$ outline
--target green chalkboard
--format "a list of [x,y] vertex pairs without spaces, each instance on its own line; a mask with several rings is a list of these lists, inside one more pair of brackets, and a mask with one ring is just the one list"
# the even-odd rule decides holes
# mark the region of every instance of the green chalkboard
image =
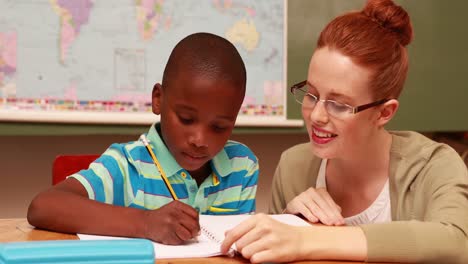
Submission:
[[[409,75],[400,101],[401,105],[396,117],[387,127],[391,129],[425,131],[468,131],[468,84],[466,80],[468,76],[468,29],[463,19],[468,9],[468,1],[464,0],[443,1],[439,0],[409,0],[407,1],[395,1],[408,11],[412,20],[415,36],[414,41],[409,45],[410,63]],[[288,0],[288,86],[306,78],[308,64],[320,31],[330,20],[346,11],[361,9],[365,5],[365,0]],[[297,118],[301,116],[299,107],[295,105],[292,96],[288,100],[288,118]]]

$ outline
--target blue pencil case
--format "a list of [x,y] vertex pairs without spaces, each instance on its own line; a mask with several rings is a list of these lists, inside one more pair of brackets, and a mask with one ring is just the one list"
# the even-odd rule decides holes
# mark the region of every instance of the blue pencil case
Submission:
[[120,240],[97,240],[91,241],[69,240],[39,241],[6,243],[0,244],[0,264],[55,264],[59,263],[72,264],[85,263],[92,264],[153,264],[155,260],[153,245],[151,241],[143,239],[124,239]]

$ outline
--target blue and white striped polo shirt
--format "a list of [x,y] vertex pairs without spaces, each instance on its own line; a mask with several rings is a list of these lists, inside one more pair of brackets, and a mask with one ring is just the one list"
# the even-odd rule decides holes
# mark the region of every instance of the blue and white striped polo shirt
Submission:
[[[210,162],[213,173],[204,180],[199,187],[189,173],[178,164],[161,139],[153,124],[147,135],[154,152],[180,201],[190,205],[203,214],[246,214],[255,212],[255,200],[259,170],[258,161],[254,154],[246,145],[233,141],[228,141],[224,147]],[[86,188],[89,198],[95,200],[109,204],[144,209],[156,209],[172,201],[172,197],[151,157],[143,143],[138,141],[121,144],[113,144],[95,161],[88,168],[70,176],[78,180]]]

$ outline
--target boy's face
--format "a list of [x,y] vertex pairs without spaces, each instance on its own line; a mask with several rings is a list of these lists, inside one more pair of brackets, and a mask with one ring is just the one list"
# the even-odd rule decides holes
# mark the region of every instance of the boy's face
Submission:
[[230,136],[239,110],[243,100],[242,88],[234,86],[232,82],[207,77],[187,71],[172,80],[169,87],[163,87],[159,84],[155,85],[153,91],[153,113],[161,115],[161,124],[162,136],[169,150],[180,166],[192,173],[206,169],[209,161],[222,149]]

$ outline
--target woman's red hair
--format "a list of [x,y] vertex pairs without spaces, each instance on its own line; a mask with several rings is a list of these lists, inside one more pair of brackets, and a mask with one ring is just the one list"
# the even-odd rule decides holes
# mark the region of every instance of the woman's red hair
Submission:
[[363,10],[358,12],[351,12],[338,17],[331,21],[324,29],[321,33],[317,44],[317,48],[328,47],[336,50],[349,57],[357,64],[372,70],[371,85],[375,99],[392,98],[398,98],[402,90],[407,75],[408,65],[408,57],[406,47],[411,41],[413,36],[412,28],[409,16],[403,8],[394,4],[392,0],[369,0]]

